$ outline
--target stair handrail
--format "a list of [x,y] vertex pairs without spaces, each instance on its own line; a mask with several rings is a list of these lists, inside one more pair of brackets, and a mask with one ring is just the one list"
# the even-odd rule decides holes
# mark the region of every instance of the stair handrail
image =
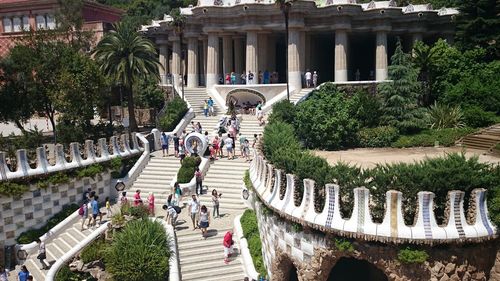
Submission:
[[54,281],[56,275],[60,268],[74,256],[97,238],[108,229],[109,221],[101,225],[94,231],[92,231],[90,235],[86,237],[76,245],[68,251],[61,257],[56,260],[56,261],[49,270],[45,278],[45,281]]

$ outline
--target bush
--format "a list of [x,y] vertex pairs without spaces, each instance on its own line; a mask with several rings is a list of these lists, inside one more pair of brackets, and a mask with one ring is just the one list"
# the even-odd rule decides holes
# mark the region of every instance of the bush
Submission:
[[334,238],[334,242],[335,248],[336,248],[340,251],[345,252],[352,252],[354,251],[354,247],[352,243],[346,239],[340,238]]
[[84,273],[82,273],[72,272],[67,264],[65,264],[60,268],[55,277],[55,281],[77,281],[82,280],[93,281],[97,281],[97,279],[93,278],[88,272]]
[[176,97],[166,105],[166,109],[163,116],[161,116],[159,122],[159,126],[162,131],[173,131],[177,125],[183,117],[188,110],[186,102],[179,97]]
[[84,248],[80,254],[81,261],[85,264],[94,261],[101,260],[105,256],[105,252],[107,248],[109,245],[104,239],[97,239],[90,244]]
[[467,126],[474,128],[485,127],[489,126],[495,123],[496,121],[496,117],[495,113],[485,111],[478,106],[471,106],[464,109],[464,119]]
[[77,210],[80,208],[77,204],[72,204],[67,206],[66,206],[58,213],[52,217],[48,220],[46,225],[38,229],[31,229],[27,231],[21,233],[16,240],[18,244],[28,244],[35,241],[38,238],[47,232],[52,228],[62,221]]
[[367,91],[363,89],[356,92],[352,98],[355,105],[354,110],[354,115],[360,124],[361,127],[374,127],[378,126],[380,122],[380,118],[383,114],[382,107],[382,100],[379,96],[371,94]]
[[365,128],[361,129],[358,133],[359,143],[361,147],[387,147],[399,137],[399,133],[397,129],[393,127],[389,126],[379,126],[381,127],[369,128]]
[[305,146],[310,148],[331,149],[347,148],[356,145],[357,132],[360,125],[356,117],[356,101],[350,98],[340,91],[332,84],[326,84],[321,87],[320,90],[314,91],[310,97],[305,101],[297,105],[297,111],[294,125],[298,138],[303,141]]
[[447,128],[449,129],[433,130],[425,130],[419,133],[420,134],[400,136],[391,146],[396,148],[415,147],[421,147],[434,146],[436,141],[438,141],[440,146],[452,146],[461,138],[467,135],[475,132],[477,130],[470,128],[459,128],[461,129]]
[[171,253],[169,246],[169,238],[166,234],[162,225],[158,222],[145,219],[147,220],[137,220],[129,222],[123,229],[115,234],[113,241],[106,252],[106,263],[107,269],[113,276],[115,280],[142,281],[142,280],[161,281],[168,279],[169,260]]
[[283,100],[273,105],[272,112],[270,116],[269,117],[269,123],[282,122],[289,124],[293,124],[293,123],[295,119],[296,111],[296,107],[291,102],[287,100]]
[[403,249],[401,249],[398,253],[398,260],[401,262],[405,264],[418,263],[423,263],[428,259],[429,255],[423,250],[419,250],[407,248]]
[[29,186],[24,184],[20,184],[13,182],[7,181],[3,181],[5,182],[0,182],[0,195],[7,196],[20,196],[24,193],[28,191],[29,191]]
[[200,164],[201,162],[201,158],[199,157],[186,157],[183,161],[177,175],[177,182],[182,183],[189,183],[194,176],[195,170]]
[[80,178],[89,177],[93,179],[94,179],[96,175],[101,173],[104,172],[104,167],[101,165],[97,164],[93,164],[82,169],[77,172],[77,178],[82,179]]
[[266,126],[264,130],[263,141],[263,151],[267,158],[272,162],[279,168],[284,168],[286,165],[280,161],[275,160],[275,156],[279,157],[282,152],[278,152],[279,149],[286,149],[293,152],[296,151],[300,151],[300,144],[295,136],[295,132],[292,125],[278,121],[276,122],[270,123]]
[[[252,210],[245,210],[240,220],[242,227],[243,231],[243,235],[247,240],[250,253],[256,270],[261,276],[267,274],[264,263],[262,255],[262,243],[259,236],[258,224],[255,212]],[[265,205],[260,205],[263,207]]]
[[141,205],[129,207],[131,208],[129,210],[130,215],[136,218],[147,218],[149,215],[149,211],[148,206],[147,206],[143,204],[139,204]]
[[438,104],[437,102],[432,105],[428,111],[429,119],[430,123],[429,125],[431,129],[459,128],[465,127],[463,112],[459,106],[451,106],[444,104]]

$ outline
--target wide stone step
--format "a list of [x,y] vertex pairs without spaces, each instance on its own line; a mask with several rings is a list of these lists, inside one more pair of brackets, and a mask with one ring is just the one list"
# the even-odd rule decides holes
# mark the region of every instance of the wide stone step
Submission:
[[[206,276],[217,276],[221,277],[225,274],[240,272],[243,270],[241,263],[237,260],[232,261],[229,265],[225,265],[223,259],[211,259],[211,255],[207,255],[207,258],[204,262],[200,263],[186,264],[181,267],[182,276],[183,276],[182,280],[198,273],[202,273]],[[220,250],[223,251],[223,249]]]
[[225,274],[222,276],[219,275],[215,276],[202,277],[194,279],[187,279],[185,278],[182,280],[187,281],[193,280],[202,281],[240,281],[244,279],[245,275],[242,273],[236,273],[234,274]]
[[197,257],[203,255],[207,253],[215,253],[220,251],[223,247],[221,243],[218,244],[209,246],[205,246],[198,248],[183,251],[181,258],[180,256],[181,263],[183,259],[188,259],[192,257]]

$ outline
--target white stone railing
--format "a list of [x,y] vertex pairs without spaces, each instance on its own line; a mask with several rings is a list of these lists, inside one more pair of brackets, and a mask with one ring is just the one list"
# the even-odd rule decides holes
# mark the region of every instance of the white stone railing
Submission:
[[[340,199],[339,186],[335,184],[326,184],[325,189],[325,202],[323,210],[318,214],[315,210],[314,180],[304,179],[303,183],[304,187],[302,200],[299,206],[294,205],[295,177],[291,174],[284,174],[281,170],[276,169],[261,156],[254,153],[254,158],[250,167],[250,178],[257,194],[261,201],[280,215],[293,221],[324,231],[329,231],[345,236],[384,242],[407,243],[427,243],[431,244],[440,243],[479,241],[496,238],[497,230],[488,217],[488,212],[486,198],[486,190],[481,188],[475,189],[471,192],[471,201],[474,206],[473,213],[474,221],[471,225],[467,222],[464,210],[464,192],[456,190],[448,193],[448,219],[442,227],[437,224],[434,213],[434,193],[422,191],[417,194],[418,202],[416,220],[415,224],[411,226],[405,224],[402,209],[402,195],[400,191],[391,190],[386,192],[385,214],[382,223],[374,223],[370,213],[370,191],[364,187],[354,188],[354,205],[351,218],[342,218],[340,210]],[[286,177],[286,191],[281,200],[280,196],[282,177]]]
[[20,149],[16,150],[17,166],[12,172],[7,165],[5,153],[0,151],[0,181],[42,175],[59,171],[87,166],[98,163],[108,161],[114,158],[131,156],[140,153],[144,148],[139,146],[137,135],[133,132],[133,148],[130,147],[128,134],[122,134],[120,138],[120,145],[116,136],[110,137],[109,146],[105,138],[99,139],[97,146],[99,153],[98,157],[92,140],[86,140],[84,146],[86,158],[84,160],[78,143],[74,142],[70,144],[70,161],[67,161],[63,145],[59,144],[55,145],[55,165],[49,164],[46,153],[45,148],[41,147],[36,149],[36,167],[31,169],[26,149]]

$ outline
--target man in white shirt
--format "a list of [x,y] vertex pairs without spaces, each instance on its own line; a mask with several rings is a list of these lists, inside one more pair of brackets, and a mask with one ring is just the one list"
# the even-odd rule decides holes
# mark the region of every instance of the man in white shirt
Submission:
[[196,196],[196,195],[193,194],[191,199],[188,205],[189,205],[190,214],[193,225],[193,230],[195,230],[198,223],[197,221],[198,219],[198,215],[200,208],[200,203]]
[[305,72],[306,87],[309,88],[310,88],[312,81],[312,75],[310,71],[308,69],[306,73]]

